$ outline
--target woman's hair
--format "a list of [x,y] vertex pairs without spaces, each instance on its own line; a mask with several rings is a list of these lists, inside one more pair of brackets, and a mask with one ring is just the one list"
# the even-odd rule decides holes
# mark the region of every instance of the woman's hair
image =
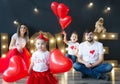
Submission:
[[25,38],[28,38],[29,37],[29,33],[28,28],[26,24],[20,24],[17,29],[17,34],[19,38],[20,36],[20,31],[21,25],[24,25],[26,27],[26,31],[24,35]]

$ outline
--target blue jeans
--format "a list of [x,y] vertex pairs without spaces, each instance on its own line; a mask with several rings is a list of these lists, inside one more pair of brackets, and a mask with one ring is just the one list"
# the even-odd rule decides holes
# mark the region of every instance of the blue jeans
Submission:
[[75,63],[77,58],[75,55],[66,54],[66,58],[67,57],[71,59],[73,63]]
[[83,73],[83,74],[87,74],[87,75],[92,77],[96,79],[99,79],[103,74],[111,71],[113,67],[112,66],[112,65],[108,63],[104,63],[92,68],[87,68],[84,64],[77,62],[76,63],[75,62],[73,66],[75,70]]

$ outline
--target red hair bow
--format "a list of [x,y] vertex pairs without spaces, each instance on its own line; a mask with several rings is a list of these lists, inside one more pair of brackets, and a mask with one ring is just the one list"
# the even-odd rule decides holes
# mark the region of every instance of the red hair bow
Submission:
[[46,37],[45,38],[41,32],[38,38],[42,39],[47,42],[48,42],[48,39]]

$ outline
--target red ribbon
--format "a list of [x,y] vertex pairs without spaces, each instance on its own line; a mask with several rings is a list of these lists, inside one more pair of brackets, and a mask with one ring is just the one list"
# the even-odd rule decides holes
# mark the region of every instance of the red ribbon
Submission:
[[38,38],[42,39],[47,42],[48,42],[48,39],[46,37],[45,38],[41,32]]

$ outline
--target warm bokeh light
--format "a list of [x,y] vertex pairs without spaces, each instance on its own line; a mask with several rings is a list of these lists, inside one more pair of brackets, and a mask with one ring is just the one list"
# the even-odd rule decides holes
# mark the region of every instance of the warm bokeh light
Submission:
[[94,39],[97,40],[99,38],[96,36],[94,36]]
[[6,54],[2,54],[2,58],[5,58],[6,56]]
[[31,42],[33,45],[34,41],[35,40],[30,40],[30,44]]
[[107,36],[104,34],[101,36],[104,38]]
[[54,39],[50,39],[50,43],[54,43],[55,42]]
[[63,49],[61,49],[61,52],[64,53],[66,51]]
[[107,7],[104,9],[104,13],[107,13],[111,11],[111,7]]
[[6,38],[6,36],[2,36],[2,39],[5,40]]
[[103,49],[104,53],[106,50],[107,49]]
[[112,9],[109,7],[107,7],[107,11],[110,11]]
[[93,2],[91,2],[88,4],[88,8],[92,8],[93,6]]
[[59,37],[56,39],[59,41],[62,39]]
[[34,12],[37,13],[40,11],[36,8],[34,8]]
[[15,20],[12,22],[16,25],[18,25],[20,23],[16,20]]
[[113,34],[110,36],[113,38],[116,36]]
[[110,64],[114,67],[116,65],[113,63]]
[[2,48],[6,48],[6,45],[2,45]]
[[32,53],[35,51],[33,50],[29,51]]

